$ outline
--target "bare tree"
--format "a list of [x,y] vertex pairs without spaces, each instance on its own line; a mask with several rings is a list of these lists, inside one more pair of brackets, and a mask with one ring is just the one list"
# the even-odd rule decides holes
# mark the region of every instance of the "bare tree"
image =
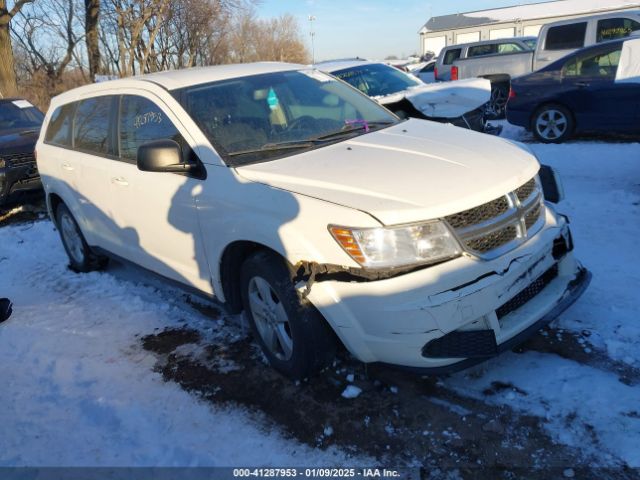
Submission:
[[9,11],[6,0],[0,0],[0,96],[4,95],[7,96],[15,95],[17,88],[13,53],[10,29],[11,20],[18,14],[24,5],[34,0],[17,0]]
[[87,55],[89,67],[89,74],[91,82],[95,81],[96,74],[100,73],[101,64],[101,60],[99,40],[98,30],[100,10],[100,0],[85,0],[85,33],[87,49]]
[[28,55],[32,72],[43,72],[46,76],[51,95],[58,93],[62,77],[69,66],[73,64],[83,76],[85,71],[83,60],[77,49],[77,45],[84,39],[84,27],[81,15],[80,0],[38,0],[27,12],[23,10],[16,18],[11,27],[19,47]]

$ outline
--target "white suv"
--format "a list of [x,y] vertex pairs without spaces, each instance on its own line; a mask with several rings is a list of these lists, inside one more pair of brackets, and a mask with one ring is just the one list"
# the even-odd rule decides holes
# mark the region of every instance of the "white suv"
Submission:
[[[339,341],[362,362],[380,362],[432,372],[461,368],[501,352],[554,318],[582,293],[590,276],[574,259],[567,221],[543,200],[537,159],[522,145],[442,124],[413,119],[402,121],[355,89],[317,70],[292,64],[264,63],[167,72],[85,86],[62,94],[52,101],[36,150],[50,214],[58,228],[72,268],[81,272],[103,267],[110,256],[129,261],[226,304],[231,312],[245,311],[255,337],[274,367],[293,378],[305,377],[329,363]],[[550,190],[558,186],[550,176]]]

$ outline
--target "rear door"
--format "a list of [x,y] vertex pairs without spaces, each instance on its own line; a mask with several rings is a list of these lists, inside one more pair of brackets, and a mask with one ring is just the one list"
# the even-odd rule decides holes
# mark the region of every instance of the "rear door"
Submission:
[[89,244],[111,250],[118,241],[118,232],[112,214],[109,180],[110,165],[114,156],[112,121],[114,95],[102,95],[81,100],[76,107],[73,123],[73,151],[69,152],[63,164],[65,170],[69,164],[77,180],[76,197],[79,201],[83,223],[83,231]]
[[139,94],[122,95],[119,100],[119,116],[116,130],[119,154],[110,171],[110,185],[114,217],[120,233],[116,253],[129,260],[161,275],[191,286],[208,293],[212,293],[210,273],[203,246],[196,211],[196,197],[202,189],[202,179],[182,174],[162,172],[144,172],[139,170],[136,163],[138,147],[153,140],[166,139],[174,140],[183,147],[184,161],[196,161],[190,146],[193,142],[176,117],[162,100],[142,90]]
[[606,130],[610,128],[619,131],[633,130],[637,122],[638,109],[640,108],[640,87],[636,84],[615,83],[615,78],[620,58],[622,43],[616,45],[595,50],[591,50],[587,53],[573,56],[565,65],[563,69],[563,85],[565,92],[564,99],[569,105],[576,117],[578,128],[584,130]]

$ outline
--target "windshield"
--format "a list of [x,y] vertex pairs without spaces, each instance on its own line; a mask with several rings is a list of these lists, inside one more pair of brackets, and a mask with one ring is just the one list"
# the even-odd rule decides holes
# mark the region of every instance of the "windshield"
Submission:
[[19,129],[39,129],[43,123],[44,116],[38,109],[25,100],[15,100],[0,103],[0,131]]
[[421,82],[404,73],[393,67],[382,64],[367,64],[332,72],[336,77],[347,82],[365,94],[371,97],[385,96],[406,90],[413,87],[421,85]]
[[215,82],[186,89],[183,96],[183,104],[190,115],[229,165],[236,166],[271,160],[367,133],[398,122],[397,118],[385,109],[348,86],[330,76],[315,70],[306,70],[263,74]]

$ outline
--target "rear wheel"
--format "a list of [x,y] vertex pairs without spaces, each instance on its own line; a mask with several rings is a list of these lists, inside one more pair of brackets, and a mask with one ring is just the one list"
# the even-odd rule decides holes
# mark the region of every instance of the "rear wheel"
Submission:
[[71,269],[77,272],[87,272],[104,268],[108,260],[104,257],[99,256],[92,252],[85,240],[79,227],[68,207],[61,203],[56,210],[56,223],[66,252],[69,258]]
[[571,114],[568,109],[560,105],[554,104],[549,104],[541,107],[537,110],[533,116],[531,124],[531,129],[538,140],[545,143],[560,143],[566,140],[572,135],[575,125]]
[[312,375],[328,365],[334,359],[336,344],[334,334],[321,315],[309,301],[300,298],[293,285],[291,273],[285,261],[275,254],[263,251],[254,254],[246,260],[241,269],[241,289],[243,306],[249,321],[253,335],[271,364],[276,370],[293,379],[301,379]]

